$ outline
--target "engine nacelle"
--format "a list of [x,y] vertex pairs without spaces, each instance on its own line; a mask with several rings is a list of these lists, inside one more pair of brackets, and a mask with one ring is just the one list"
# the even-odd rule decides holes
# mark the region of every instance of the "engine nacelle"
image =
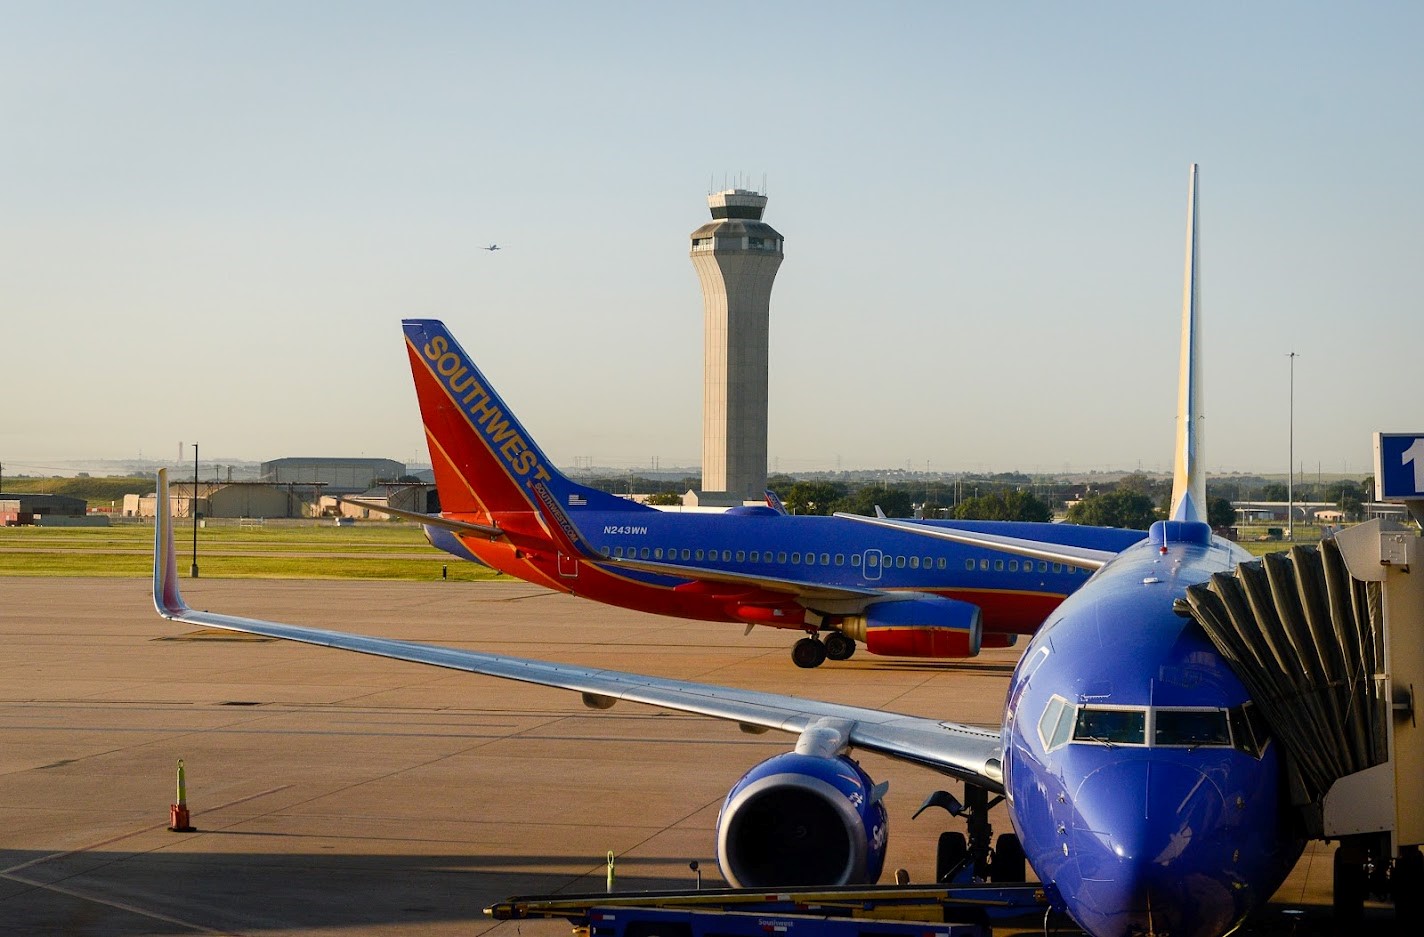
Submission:
[[863,614],[844,617],[839,629],[847,636],[863,642],[867,650],[878,655],[937,658],[961,658],[977,656],[982,646],[982,628],[980,608],[972,603],[936,596],[919,596],[913,599],[880,601],[867,607]]
[[721,872],[732,887],[774,887],[875,884],[882,872],[888,837],[888,817],[869,777],[849,756],[827,757],[788,752],[757,765],[734,786],[723,805],[718,822],[717,847]]

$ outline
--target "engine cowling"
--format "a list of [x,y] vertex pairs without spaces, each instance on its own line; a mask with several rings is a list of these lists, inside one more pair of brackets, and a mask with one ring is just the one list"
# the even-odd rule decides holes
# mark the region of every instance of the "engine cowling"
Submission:
[[930,595],[910,599],[880,601],[866,608],[862,614],[844,617],[839,629],[848,636],[863,642],[867,650],[874,654],[913,657],[960,658],[976,656],[982,647],[982,626],[980,608],[972,603]]
[[888,837],[888,817],[869,777],[849,756],[828,757],[790,752],[769,759],[749,771],[731,790],[719,815],[717,840],[718,860],[723,875],[732,887],[774,887],[875,884],[882,872]]

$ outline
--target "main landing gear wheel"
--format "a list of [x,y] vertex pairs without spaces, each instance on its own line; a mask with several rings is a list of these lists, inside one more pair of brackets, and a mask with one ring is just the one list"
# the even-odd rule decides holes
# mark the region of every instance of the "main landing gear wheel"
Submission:
[[1399,933],[1418,933],[1424,922],[1424,858],[1418,845],[1401,846],[1398,857],[1394,863],[1392,878],[1392,888],[1396,917],[1396,926]]
[[1369,877],[1366,868],[1367,853],[1362,847],[1342,842],[1335,850],[1333,861],[1333,915],[1336,926],[1343,932],[1352,931],[1362,921],[1364,904],[1369,890]]
[[831,631],[825,638],[823,642],[827,659],[835,661],[843,661],[852,657],[856,650],[856,642],[839,631]]
[[993,883],[1020,883],[1026,881],[1026,857],[1017,834],[1006,833],[999,836],[989,864],[989,878]]
[[820,666],[825,660],[827,656],[827,648],[817,639],[810,637],[799,639],[793,646],[792,653],[792,660],[799,667],[808,669]]
[[957,831],[948,831],[940,834],[937,845],[936,858],[936,881],[941,883],[948,882],[968,863],[968,847],[966,835]]

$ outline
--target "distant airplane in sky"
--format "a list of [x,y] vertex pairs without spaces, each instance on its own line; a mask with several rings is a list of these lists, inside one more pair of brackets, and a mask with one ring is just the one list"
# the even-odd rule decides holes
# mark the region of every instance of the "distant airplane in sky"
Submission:
[[[1301,853],[1304,840],[1284,777],[1280,748],[1242,683],[1193,618],[1175,609],[1189,588],[1250,558],[1239,546],[1214,537],[1205,521],[1196,234],[1196,166],[1192,166],[1172,519],[1155,523],[1147,538],[1100,563],[1093,578],[1064,602],[1032,640],[1011,676],[1001,730],[789,696],[389,640],[190,610],[179,595],[171,519],[162,511],[156,534],[154,597],[159,612],[169,619],[322,645],[577,691],[596,710],[626,700],[734,721],[747,730],[795,732],[796,748],[754,766],[732,788],[718,817],[717,848],[722,875],[734,886],[761,888],[876,882],[882,872],[888,831],[883,792],[849,753],[854,747],[919,764],[964,782],[970,835],[944,834],[940,866],[949,877],[984,873],[997,880],[1023,879],[1025,857],[1038,875],[1051,908],[1068,914],[1093,937],[1222,937],[1274,893]],[[425,341],[410,343],[423,405],[445,398],[426,418],[435,451],[451,425],[472,420],[536,497],[523,513],[531,527],[546,516],[557,529],[545,533],[571,550],[634,545],[642,569],[641,543],[670,543],[665,530],[649,521],[647,534],[595,533],[586,541],[564,509],[569,493],[448,338],[428,324],[406,325]],[[1014,828],[990,849],[987,810],[990,796],[1002,795]],[[1001,536],[984,542],[1015,558],[1037,556],[1042,542]],[[900,521],[876,529],[907,544],[932,542]],[[730,549],[783,550],[769,535],[737,541]],[[445,455],[447,472],[472,454],[464,447]],[[956,810],[963,805],[942,791],[929,800]],[[507,538],[515,511],[487,536]],[[702,549],[722,551],[712,527]],[[166,478],[160,473],[159,505],[167,505]]]
[[[974,657],[983,647],[1005,647],[1032,631],[1104,561],[1145,536],[1145,532],[1058,524],[974,521],[899,521],[855,515],[789,516],[779,504],[736,507],[722,514],[664,512],[575,482],[553,465],[441,321],[408,319],[402,323],[442,509],[438,516],[374,508],[425,523],[433,544],[530,582],[622,607],[677,617],[783,628],[806,635],[793,645],[792,658],[802,668],[851,657],[860,642],[872,654],[938,658]],[[1006,536],[1039,544],[1031,555],[1008,557],[965,534]]]
[[502,249],[501,245],[495,243],[491,243],[490,245],[480,248],[483,250],[492,252],[497,251]]

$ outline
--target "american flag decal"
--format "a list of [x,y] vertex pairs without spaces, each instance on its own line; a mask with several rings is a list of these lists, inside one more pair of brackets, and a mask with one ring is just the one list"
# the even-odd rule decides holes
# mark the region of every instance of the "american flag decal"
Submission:
[[585,497],[578,494],[570,494],[568,497],[568,506],[587,506],[587,500]]

